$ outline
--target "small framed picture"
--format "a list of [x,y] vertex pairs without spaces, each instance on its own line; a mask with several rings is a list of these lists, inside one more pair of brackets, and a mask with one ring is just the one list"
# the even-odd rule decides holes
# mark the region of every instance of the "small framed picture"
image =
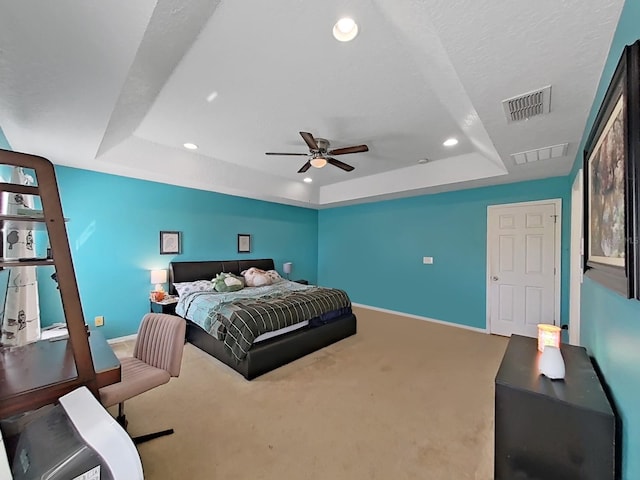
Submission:
[[251,251],[251,235],[249,234],[238,234],[237,236],[238,248],[238,253],[250,253]]
[[180,240],[180,232],[176,231],[160,231],[160,254],[179,254],[181,249]]

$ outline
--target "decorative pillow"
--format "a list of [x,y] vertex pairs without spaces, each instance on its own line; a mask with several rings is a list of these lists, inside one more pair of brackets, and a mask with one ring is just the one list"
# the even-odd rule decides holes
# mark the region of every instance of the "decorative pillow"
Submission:
[[212,281],[213,285],[213,289],[219,292],[230,292],[240,290],[244,287],[245,283],[243,278],[237,276],[230,273],[219,273]]
[[189,282],[174,283],[174,287],[175,287],[180,297],[196,292],[211,291],[213,288],[212,282],[208,280],[197,280],[199,281]]
[[276,283],[284,279],[282,279],[282,278],[276,270],[268,270],[270,271],[266,271],[266,275],[272,280],[272,283]]
[[271,277],[263,270],[254,267],[248,269],[240,273],[244,276],[246,286],[258,287],[261,286],[270,285],[273,283]]

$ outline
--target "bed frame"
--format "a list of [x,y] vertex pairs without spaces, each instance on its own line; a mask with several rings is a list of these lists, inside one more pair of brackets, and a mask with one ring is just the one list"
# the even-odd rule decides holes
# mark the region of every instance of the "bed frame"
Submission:
[[[242,362],[237,363],[224,348],[224,344],[210,335],[195,323],[187,320],[186,340],[226,364],[249,380],[356,333],[356,317],[351,312],[326,324],[314,327],[309,326],[254,344]],[[237,274],[251,267],[255,267],[265,270],[275,269],[273,259],[208,261],[186,262],[171,262],[169,266],[169,293],[176,294],[174,283],[211,279],[221,272],[225,272]]]

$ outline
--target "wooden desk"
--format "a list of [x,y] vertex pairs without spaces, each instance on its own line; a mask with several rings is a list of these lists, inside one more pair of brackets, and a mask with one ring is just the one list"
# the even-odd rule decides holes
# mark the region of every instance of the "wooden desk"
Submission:
[[119,361],[112,349],[105,339],[101,332],[97,330],[91,330],[89,340],[96,377],[97,383],[99,388],[115,383],[120,382],[121,378],[121,366]]
[[[81,385],[77,378],[77,372],[70,344],[67,339],[53,341],[43,340],[22,347],[9,349],[0,349],[0,419],[54,402],[61,396]],[[120,381],[121,373],[120,363],[102,334],[96,330],[91,330],[89,340],[98,388]],[[41,391],[43,387],[49,387],[46,392]]]

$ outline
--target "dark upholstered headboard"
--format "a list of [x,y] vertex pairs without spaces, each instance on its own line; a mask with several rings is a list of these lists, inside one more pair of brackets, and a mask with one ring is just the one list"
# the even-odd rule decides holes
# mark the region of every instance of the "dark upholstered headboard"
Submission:
[[174,262],[169,263],[169,294],[174,295],[178,294],[173,283],[190,282],[198,280],[210,280],[220,273],[233,273],[238,275],[243,271],[251,267],[256,267],[265,270],[274,270],[274,264],[273,259],[257,259],[253,260],[242,260],[208,261]]

